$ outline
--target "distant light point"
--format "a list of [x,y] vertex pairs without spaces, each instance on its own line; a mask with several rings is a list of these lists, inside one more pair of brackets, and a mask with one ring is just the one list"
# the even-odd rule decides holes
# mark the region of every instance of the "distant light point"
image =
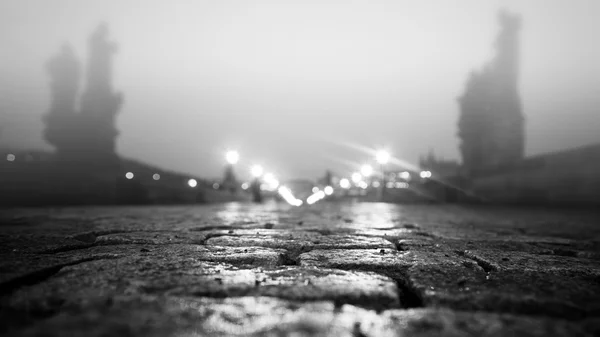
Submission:
[[15,155],[11,153],[12,154],[8,154],[6,157],[6,160],[10,162],[12,162],[16,160],[16,156]]
[[258,165],[253,165],[251,169],[251,173],[253,177],[257,178],[261,177],[263,173],[263,169],[262,166]]
[[197,185],[197,181],[194,179],[189,179],[188,181],[188,185],[193,188],[195,188]]
[[226,159],[228,163],[232,165],[236,164],[239,160],[239,153],[236,151],[228,151],[226,154]]
[[361,168],[361,174],[365,177],[367,177],[371,176],[373,172],[373,168],[369,165],[363,165]]
[[344,178],[340,180],[340,187],[346,189],[350,188],[350,181],[348,179]]
[[157,181],[160,180],[161,177],[160,174],[156,173],[154,174],[153,174],[152,178]]
[[386,164],[389,162],[391,155],[385,150],[379,150],[376,155],[376,161],[380,164]]
[[131,172],[127,172],[125,175],[126,179],[130,180],[134,178],[134,174]]

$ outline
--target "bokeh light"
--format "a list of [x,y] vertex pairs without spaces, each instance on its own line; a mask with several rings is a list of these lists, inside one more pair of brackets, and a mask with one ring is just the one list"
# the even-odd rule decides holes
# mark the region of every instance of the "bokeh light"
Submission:
[[226,159],[229,164],[236,164],[239,160],[239,153],[236,151],[228,151],[226,154]]
[[350,188],[350,181],[348,179],[344,178],[340,180],[340,187],[346,189]]
[[373,173],[373,169],[371,165],[363,165],[361,168],[361,174],[365,177],[370,177],[372,174]]
[[376,155],[376,161],[380,164],[387,164],[389,161],[391,156],[388,151],[384,150],[379,150]]

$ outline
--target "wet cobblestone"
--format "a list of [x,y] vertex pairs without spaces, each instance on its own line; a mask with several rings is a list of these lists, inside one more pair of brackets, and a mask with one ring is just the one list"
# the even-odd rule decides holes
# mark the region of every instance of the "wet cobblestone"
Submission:
[[439,336],[473,335],[478,336],[592,336],[600,333],[600,215],[589,212],[479,208],[451,206],[398,206],[382,204],[342,204],[324,203],[311,208],[292,208],[278,204],[252,205],[236,203],[193,207],[137,207],[5,210],[0,212],[0,334],[20,336],[107,335],[154,336],[283,336]]

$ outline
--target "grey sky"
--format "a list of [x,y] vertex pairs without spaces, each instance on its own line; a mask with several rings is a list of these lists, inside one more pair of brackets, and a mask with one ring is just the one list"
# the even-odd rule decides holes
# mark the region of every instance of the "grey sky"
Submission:
[[210,1],[86,0],[3,0],[0,6],[0,117],[4,127],[19,131],[0,139],[7,146],[40,144],[40,115],[48,110],[48,79],[42,64],[66,41],[70,41],[82,60],[86,57],[86,38],[100,21],[107,21],[120,49],[116,59],[115,87],[123,92],[126,100],[117,121],[121,134],[118,143],[118,153],[168,168],[208,176],[220,176],[223,163],[222,153],[228,148],[239,149],[244,166],[258,162],[285,177],[315,177],[329,167],[343,174],[351,170],[346,161],[365,162],[371,157],[339,144],[350,143],[369,147],[386,146],[397,157],[414,162],[431,147],[444,158],[458,158],[456,128],[458,113],[456,98],[462,91],[469,71],[482,66],[490,58],[497,29],[496,10],[504,6],[523,15],[521,90],[527,123],[526,153],[536,154],[600,141],[600,44],[597,34],[600,30],[600,0],[559,0],[501,1],[466,0],[454,1],[360,1],[324,0],[284,1],[216,0]]

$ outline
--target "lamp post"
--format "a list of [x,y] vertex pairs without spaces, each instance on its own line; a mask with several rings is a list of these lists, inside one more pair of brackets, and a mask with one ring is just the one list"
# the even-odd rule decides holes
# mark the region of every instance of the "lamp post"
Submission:
[[381,183],[379,191],[379,200],[383,202],[386,187],[385,166],[388,163],[391,156],[390,156],[389,152],[388,152],[384,150],[379,150],[376,155],[376,160],[380,165],[381,172],[382,176]]
[[251,173],[253,177],[253,180],[251,186],[251,190],[253,197],[253,201],[258,203],[262,202],[262,195],[260,187],[261,183],[260,178],[261,178],[263,174],[263,170],[262,166],[258,165],[254,165],[251,169]]
[[365,183],[366,182],[368,187],[372,186],[371,185],[371,178],[370,178],[373,173],[373,169],[371,165],[366,164],[362,166],[360,172],[365,179]]
[[228,151],[225,156],[226,162],[227,160],[227,165],[225,169],[225,174],[223,184],[224,187],[229,190],[232,194],[236,192],[237,188],[237,180],[234,173],[234,166],[239,160],[239,153],[236,151]]

